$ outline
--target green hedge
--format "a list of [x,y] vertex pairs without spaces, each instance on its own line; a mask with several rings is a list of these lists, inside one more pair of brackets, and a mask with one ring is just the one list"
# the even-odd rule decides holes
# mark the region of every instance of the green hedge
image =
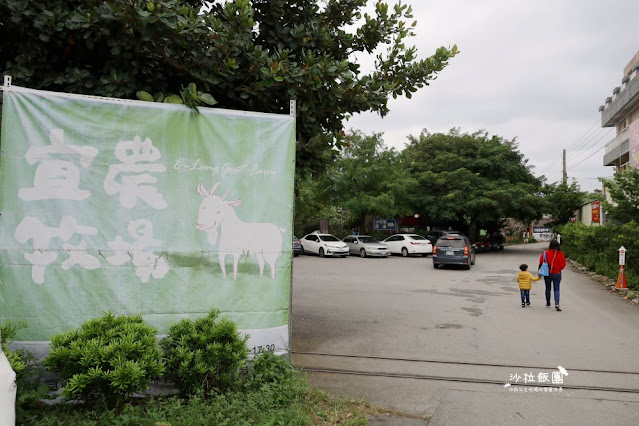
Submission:
[[619,254],[618,249],[623,245],[627,250],[625,271],[629,288],[639,291],[639,227],[636,222],[632,221],[621,226],[610,224],[602,227],[598,226],[587,226],[581,223],[571,223],[564,226],[560,229],[562,249],[568,257],[580,263],[590,270],[613,279],[617,278],[619,270]]

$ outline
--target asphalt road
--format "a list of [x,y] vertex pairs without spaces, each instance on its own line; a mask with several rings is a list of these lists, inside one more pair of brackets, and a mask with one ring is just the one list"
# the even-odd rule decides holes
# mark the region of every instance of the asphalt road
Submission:
[[[600,283],[568,266],[564,271],[561,286],[562,313],[545,307],[543,280],[533,283],[530,307],[522,308],[516,278],[520,263],[527,263],[534,274],[544,243],[508,247],[502,252],[478,254],[476,265],[469,271],[461,269],[433,269],[431,258],[325,258],[302,256],[295,258],[293,269],[293,362],[307,368],[313,384],[335,393],[355,397],[425,419],[432,425],[558,424],[575,425],[593,424],[618,425],[639,424],[639,308],[606,290]],[[400,419],[391,419],[387,424],[398,423]],[[559,365],[569,374],[560,374]]]

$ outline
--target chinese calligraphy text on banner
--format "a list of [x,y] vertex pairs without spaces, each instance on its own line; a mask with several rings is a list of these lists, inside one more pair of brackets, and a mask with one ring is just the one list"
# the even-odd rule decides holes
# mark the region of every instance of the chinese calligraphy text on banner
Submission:
[[0,322],[26,320],[29,326],[16,339],[24,341],[46,341],[56,333],[69,330],[108,311],[120,314],[140,314],[163,335],[171,324],[183,318],[199,318],[215,307],[250,335],[249,345],[265,347],[280,353],[288,351],[294,164],[295,117],[202,108],[199,113],[184,106],[69,95],[11,87],[4,87],[0,171]]

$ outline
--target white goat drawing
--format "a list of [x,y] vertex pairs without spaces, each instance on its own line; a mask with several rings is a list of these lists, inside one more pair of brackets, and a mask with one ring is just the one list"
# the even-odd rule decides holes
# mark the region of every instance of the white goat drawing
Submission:
[[197,193],[205,198],[200,205],[196,225],[197,229],[208,234],[208,241],[211,245],[215,245],[219,237],[219,262],[224,279],[226,277],[226,256],[230,254],[233,258],[233,279],[237,279],[239,258],[243,255],[255,254],[259,267],[260,276],[263,276],[265,262],[270,266],[271,276],[275,280],[276,270],[276,263],[282,252],[282,234],[287,230],[272,223],[245,222],[238,218],[234,209],[242,203],[241,199],[231,201],[225,200],[230,190],[221,197],[213,195],[220,182],[215,184],[210,191],[206,190],[201,180],[197,187]]

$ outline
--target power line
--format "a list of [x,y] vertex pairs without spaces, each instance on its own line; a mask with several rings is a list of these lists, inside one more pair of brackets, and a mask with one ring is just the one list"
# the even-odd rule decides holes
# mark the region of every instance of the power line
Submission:
[[[579,138],[572,143],[567,149],[568,150],[572,149],[574,147],[579,144],[580,140],[581,142],[584,137],[586,137],[591,130],[600,123],[600,118],[598,118],[592,126]],[[562,160],[561,158],[560,158],[555,161],[551,163],[548,167],[541,171],[540,174],[543,175],[549,170]]]
[[[577,147],[586,143],[591,142],[590,139],[599,136],[599,138],[594,140],[594,142],[590,144],[586,151],[591,148],[604,137],[600,135],[603,133],[600,131],[598,134],[596,133],[591,134],[589,137],[580,144]],[[554,161],[548,166],[539,173],[544,174],[551,169],[558,163],[562,161],[561,157]],[[606,135],[610,133],[610,129],[606,130],[605,129]],[[575,146],[576,143],[579,143],[579,139],[578,140],[570,146]]]
[[[589,129],[580,137],[573,142],[566,150],[574,151],[589,144],[587,148],[581,150],[582,153],[586,152],[598,143],[604,136],[609,135],[612,130],[600,127],[595,132],[591,133],[592,129],[600,124],[600,118],[598,118]],[[539,173],[543,175],[563,160],[561,156],[560,156],[548,166]],[[594,153],[583,160],[584,161],[591,157]],[[584,154],[577,154],[576,159],[577,157]],[[599,152],[601,148],[595,152]],[[581,162],[574,165],[581,164]]]
[[572,151],[583,151],[586,145],[590,144],[591,147],[593,145],[592,141],[594,140],[598,140],[600,139],[602,134],[609,134],[612,129],[608,128],[608,129],[601,128],[596,132],[591,134],[588,138],[583,140],[579,145],[572,149]]
[[[593,141],[585,150],[578,154],[573,158],[570,159],[573,163],[578,160],[576,159],[586,154],[587,154],[589,150],[593,148],[601,142],[604,138],[609,137],[610,132],[604,134],[599,137],[599,139]],[[600,151],[603,148],[607,145],[607,141],[604,145],[599,148],[596,152]],[[589,157],[586,158],[590,158],[590,155]]]
[[[578,154],[573,158],[570,160],[574,161],[579,157],[585,154],[586,153],[595,146],[603,139],[608,136],[612,133],[612,129],[610,129],[605,133],[600,135],[600,137],[592,142],[589,146],[585,148]],[[606,144],[608,143],[607,141]],[[605,144],[604,147],[606,146]]]
[[574,151],[578,151],[582,149],[582,148],[592,142],[592,140],[599,138],[602,134],[609,133],[615,129],[611,128],[606,128],[602,127],[597,130],[597,131],[590,133],[590,135],[586,138],[585,138],[578,144],[572,148],[568,150]]
[[553,167],[554,167],[555,164],[562,161],[562,159],[561,157],[557,159],[552,163],[547,168],[540,172],[541,175],[543,175]]
[[596,154],[604,148],[605,148],[605,145],[594,152],[589,156],[584,159],[578,163],[573,165],[571,165],[571,167],[575,167],[581,164]]
[[599,124],[601,119],[599,117],[595,122],[582,137],[578,138],[574,143],[567,148],[565,149],[569,150],[571,149],[582,139],[590,132],[590,130]]

